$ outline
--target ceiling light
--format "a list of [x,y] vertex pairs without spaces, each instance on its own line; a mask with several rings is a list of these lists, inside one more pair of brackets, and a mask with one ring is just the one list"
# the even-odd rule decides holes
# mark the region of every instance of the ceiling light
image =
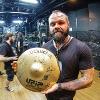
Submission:
[[39,2],[36,0],[20,0],[24,2],[37,4]]
[[13,23],[20,24],[24,21],[21,20],[13,20]]
[[1,20],[0,19],[0,24],[4,24],[5,22]]

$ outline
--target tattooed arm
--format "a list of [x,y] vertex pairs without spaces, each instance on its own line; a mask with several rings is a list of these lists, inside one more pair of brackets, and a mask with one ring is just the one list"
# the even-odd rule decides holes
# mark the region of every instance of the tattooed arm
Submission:
[[82,70],[81,69],[81,73],[82,77],[78,79],[71,81],[63,83],[59,83],[61,84],[61,89],[72,90],[72,91],[80,89],[85,88],[89,86],[90,86],[93,81],[94,72],[94,68],[90,68],[92,69]]
[[[70,90],[68,91],[73,91],[85,88],[89,86],[90,86],[93,81],[94,72],[94,68],[89,68],[91,69],[83,70],[79,71],[81,72],[81,77],[78,79],[71,81],[62,83],[58,83],[54,85],[49,89],[48,90],[43,92],[45,94],[47,94],[55,91],[59,89],[60,88],[61,89]],[[60,86],[60,87],[59,88],[59,86]]]

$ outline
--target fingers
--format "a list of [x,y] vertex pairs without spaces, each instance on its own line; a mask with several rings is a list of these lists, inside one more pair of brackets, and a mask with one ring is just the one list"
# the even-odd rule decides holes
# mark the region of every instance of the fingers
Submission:
[[18,56],[16,56],[15,55],[14,60],[18,60]]
[[58,84],[54,84],[51,88],[42,92],[44,94],[52,93],[53,92],[57,90],[58,88]]
[[13,61],[13,63],[11,63],[12,67],[14,70],[15,73],[17,70],[17,61]]
[[49,90],[41,92],[41,93],[46,94],[53,92],[52,91],[52,89],[49,89]]

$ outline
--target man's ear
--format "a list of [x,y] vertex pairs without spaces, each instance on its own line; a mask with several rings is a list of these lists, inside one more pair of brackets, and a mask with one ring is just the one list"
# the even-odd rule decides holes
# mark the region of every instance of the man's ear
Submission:
[[68,20],[68,26],[70,29],[70,24]]

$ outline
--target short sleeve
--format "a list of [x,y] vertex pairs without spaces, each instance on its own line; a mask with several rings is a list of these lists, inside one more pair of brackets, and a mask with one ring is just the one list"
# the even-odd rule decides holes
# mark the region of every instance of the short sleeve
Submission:
[[6,47],[3,43],[1,46],[0,44],[0,55],[4,55],[4,57],[7,53]]
[[91,50],[85,43],[84,46],[81,48],[80,49],[79,64],[79,68],[80,70],[84,70],[94,67],[93,59]]

